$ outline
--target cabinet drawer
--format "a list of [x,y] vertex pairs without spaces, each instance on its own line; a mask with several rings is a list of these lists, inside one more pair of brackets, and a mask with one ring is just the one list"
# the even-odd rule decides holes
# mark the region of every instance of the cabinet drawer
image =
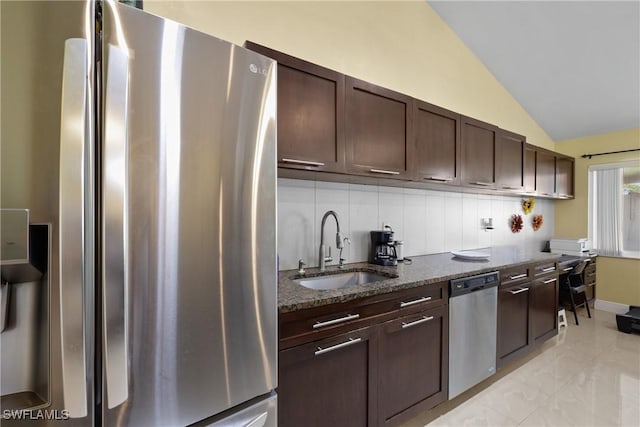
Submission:
[[595,265],[594,268],[590,270],[586,269],[584,273],[584,282],[585,284],[590,286],[595,284],[596,282],[596,274]]
[[279,327],[280,349],[285,348],[328,337],[367,325],[372,314],[356,304],[352,303],[335,304],[304,310],[279,315]]
[[520,266],[506,269],[500,271],[501,286],[508,286],[513,285],[519,283],[527,282],[530,278],[531,270],[531,265]]
[[407,314],[428,308],[444,305],[448,303],[448,294],[447,281],[418,287],[352,301],[281,314],[279,320],[280,348],[282,349],[320,339],[356,328],[364,327],[373,323],[383,321],[398,315],[398,313]]
[[403,314],[432,307],[443,305],[448,303],[448,286],[447,282],[442,282],[440,283],[428,285],[406,291],[405,291],[395,299],[393,305],[394,309],[399,309]]
[[539,264],[534,267],[534,271],[535,277],[543,276],[544,275],[555,274],[558,270],[556,262],[547,262],[549,263],[545,263]]

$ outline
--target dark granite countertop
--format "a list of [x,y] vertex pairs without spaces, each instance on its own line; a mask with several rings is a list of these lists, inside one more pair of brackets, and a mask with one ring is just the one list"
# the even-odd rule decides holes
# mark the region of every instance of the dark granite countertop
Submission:
[[[398,267],[386,267],[365,263],[348,264],[344,270],[338,270],[336,266],[327,267],[326,272],[340,273],[363,269],[391,277],[387,280],[331,290],[311,290],[295,283],[290,279],[299,278],[296,270],[279,271],[278,296],[279,313],[283,313],[352,300],[425,285],[475,274],[482,273],[533,262],[556,261],[561,255],[542,252],[534,252],[516,247],[493,247],[479,250],[491,254],[490,259],[473,261],[459,259],[448,252],[439,254],[411,257],[412,263],[399,263]],[[304,277],[318,276],[318,268],[307,268]]]

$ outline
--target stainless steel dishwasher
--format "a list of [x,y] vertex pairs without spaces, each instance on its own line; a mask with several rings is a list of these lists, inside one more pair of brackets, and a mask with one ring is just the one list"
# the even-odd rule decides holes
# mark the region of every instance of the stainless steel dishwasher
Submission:
[[491,272],[450,281],[449,318],[449,399],[453,398],[495,373],[496,369],[497,307],[497,286],[499,282],[499,272]]

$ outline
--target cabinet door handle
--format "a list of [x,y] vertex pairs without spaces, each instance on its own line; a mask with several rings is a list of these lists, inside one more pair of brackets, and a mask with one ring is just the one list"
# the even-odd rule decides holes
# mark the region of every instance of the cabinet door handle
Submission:
[[453,181],[453,178],[449,177],[442,177],[434,176],[430,176],[428,177],[424,177],[425,180],[428,180],[442,182],[448,182]]
[[512,295],[516,295],[520,293],[526,292],[530,289],[528,288],[519,288],[516,290],[510,290],[510,292]]
[[370,169],[370,172],[383,174],[390,175],[399,175],[400,173],[401,172],[387,170],[375,169],[371,168],[373,169]]
[[512,276],[509,276],[510,281],[511,280],[514,280],[526,277],[529,276],[525,273],[516,275]]
[[566,194],[565,194],[559,194],[559,197],[564,198],[569,198],[573,196]]
[[336,350],[342,348],[355,344],[362,341],[362,339],[358,337],[359,338],[349,338],[348,341],[343,342],[329,347],[324,348],[322,347],[317,347],[317,349],[314,353],[316,356]]
[[541,272],[546,272],[555,271],[556,268],[554,267],[549,267],[541,270],[543,271]]
[[354,320],[359,318],[359,314],[349,314],[343,317],[331,320],[322,322],[318,321],[313,325],[313,329],[315,329],[323,327],[340,323],[345,322],[350,320]]
[[563,271],[567,272],[573,270],[573,267],[566,267],[568,268],[564,268]]
[[423,316],[422,318],[415,321],[406,323],[407,322],[402,322],[402,329],[408,328],[419,324],[427,322],[434,319],[434,316]]
[[545,284],[548,284],[553,282],[558,280],[555,278],[551,279],[550,279],[542,282]]
[[471,182],[469,183],[473,185],[488,186],[493,186],[493,183],[484,182],[480,181],[473,181],[475,182]]
[[430,297],[422,297],[415,300],[405,302],[401,302],[400,304],[400,308],[402,308],[410,306],[424,302],[430,301],[433,298],[429,296]]
[[555,196],[551,193],[542,192],[539,194],[546,196]]
[[514,190],[520,190],[524,187],[518,186],[502,186],[503,189]]
[[301,165],[312,166],[316,167],[325,166],[325,163],[321,162],[308,161],[302,160],[292,159],[286,158],[282,158],[281,162],[288,163],[297,164]]

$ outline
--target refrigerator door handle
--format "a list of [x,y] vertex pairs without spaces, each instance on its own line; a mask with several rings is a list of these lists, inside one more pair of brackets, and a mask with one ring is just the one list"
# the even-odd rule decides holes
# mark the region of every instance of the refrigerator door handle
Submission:
[[65,41],[61,109],[59,197],[59,264],[61,348],[62,377],[64,405],[70,417],[77,418],[87,417],[87,369],[85,336],[86,332],[84,307],[85,303],[85,292],[84,267],[87,260],[85,256],[84,228],[85,218],[85,174],[86,170],[85,153],[87,114],[87,93],[88,71],[87,66],[88,46],[85,39],[73,38]]
[[106,393],[107,408],[111,409],[127,401],[129,388],[128,381],[127,316],[128,311],[127,284],[127,241],[125,237],[127,230],[127,124],[129,58],[127,49],[110,44],[107,48],[107,63],[105,93],[104,128],[103,213],[103,326]]

